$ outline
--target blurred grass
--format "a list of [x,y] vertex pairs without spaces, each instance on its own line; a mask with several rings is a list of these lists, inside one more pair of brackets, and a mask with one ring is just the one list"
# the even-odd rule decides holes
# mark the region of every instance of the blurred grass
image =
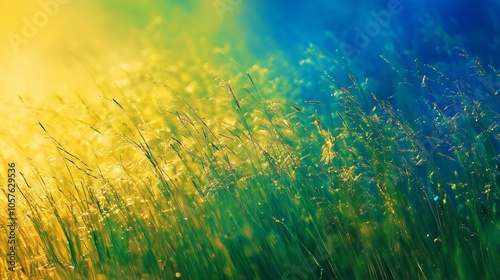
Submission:
[[[151,20],[138,45],[145,45],[135,59],[119,64],[97,64],[85,55],[76,56],[87,69],[90,85],[73,91],[48,92],[43,103],[22,96],[1,105],[13,112],[5,118],[16,127],[2,126],[2,162],[17,161],[20,176],[17,211],[20,222],[17,279],[402,279],[495,279],[500,277],[499,210],[499,100],[495,92],[479,91],[467,82],[475,77],[498,76],[498,72],[461,52],[476,76],[459,79],[426,64],[409,70],[387,60],[400,93],[424,92],[425,96],[401,111],[383,92],[370,92],[372,80],[365,80],[362,74],[314,49],[302,64],[323,73],[326,64],[342,70],[318,76],[318,101],[300,98],[305,73],[277,56],[264,66],[255,65],[248,70],[233,59],[232,49],[216,44],[218,34],[199,39],[184,33],[174,33],[172,41],[160,37],[167,20]],[[121,8],[132,13],[134,7],[108,1],[109,9]],[[149,11],[137,18],[139,25],[147,23]],[[204,30],[216,29],[219,24],[213,21]],[[421,106],[421,116],[409,110]],[[5,169],[1,169],[0,180],[6,181]],[[6,255],[6,246],[0,246],[0,254]],[[8,277],[3,268],[0,277]],[[3,221],[7,211],[1,211]]]
[[[475,92],[466,85],[456,81],[457,88],[444,93],[434,92],[437,97],[453,93],[449,100],[429,104],[427,109],[433,128],[443,130],[434,149],[426,147],[425,124],[408,118],[386,101],[366,92],[353,75],[349,84],[341,85],[330,75],[325,76],[330,82],[323,92],[328,102],[287,100],[279,90],[295,88],[286,77],[268,81],[269,69],[256,66],[243,74],[232,63],[200,66],[183,62],[164,64],[161,51],[156,50],[157,59],[129,74],[129,82],[119,86],[100,83],[108,97],[102,97],[99,103],[89,103],[82,94],[80,102],[59,107],[56,113],[40,111],[24,118],[30,125],[34,142],[12,139],[17,154],[13,156],[19,163],[22,180],[18,186],[23,198],[18,205],[20,250],[18,278],[63,279],[227,279],[316,279],[469,278],[495,279],[498,275],[500,245],[496,239],[500,230],[498,216],[498,115],[495,96],[482,104],[469,96]],[[31,152],[22,152],[29,147],[41,150],[38,160]],[[330,113],[314,113],[314,108],[326,107]],[[431,83],[447,82],[444,77],[425,85],[432,92]],[[445,113],[450,104],[456,105],[454,114]],[[417,70],[414,87],[421,87]]]

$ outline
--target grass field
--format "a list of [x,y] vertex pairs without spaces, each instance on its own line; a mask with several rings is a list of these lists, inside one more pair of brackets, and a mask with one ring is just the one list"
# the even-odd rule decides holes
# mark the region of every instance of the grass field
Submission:
[[[499,71],[456,49],[457,55],[470,69],[471,77],[456,77],[433,66],[417,63],[414,69],[405,69],[399,64],[380,57],[392,74],[398,98],[381,98],[385,92],[371,92],[373,83],[347,63],[312,48],[303,63],[323,74],[314,82],[321,86],[314,100],[303,97],[302,68],[291,65],[280,56],[247,69],[230,58],[221,49],[199,50],[198,40],[185,43],[192,49],[180,49],[150,37],[136,62],[117,64],[104,70],[93,61],[81,58],[91,82],[69,91],[46,86],[43,99],[21,93],[2,100],[4,124],[0,129],[2,166],[0,180],[8,183],[8,163],[16,163],[17,258],[15,272],[10,272],[3,256],[0,275],[4,279],[500,279],[500,144],[498,84],[476,88],[471,81],[499,76]],[[7,222],[2,222],[0,254],[6,256],[9,251]],[[7,203],[2,204],[1,221],[8,221]],[[332,74],[324,70],[323,65],[343,70]],[[3,201],[7,201],[8,189],[2,186]],[[55,85],[67,81],[50,79]],[[421,93],[415,100],[408,95]]]

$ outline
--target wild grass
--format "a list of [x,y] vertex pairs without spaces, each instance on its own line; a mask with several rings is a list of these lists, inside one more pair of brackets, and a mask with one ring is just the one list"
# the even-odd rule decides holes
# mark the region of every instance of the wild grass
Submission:
[[[20,279],[404,279],[498,279],[500,275],[499,167],[499,130],[498,97],[496,92],[481,92],[484,101],[478,100],[475,89],[464,80],[452,80],[429,65],[407,73],[395,67],[395,77],[402,74],[400,89],[424,92],[434,98],[420,99],[425,113],[418,119],[368,90],[369,82],[359,83],[349,68],[338,80],[326,73],[322,100],[292,101],[282,97],[296,90],[294,82],[284,77],[269,80],[269,69],[255,67],[247,73],[230,72],[225,64],[218,68],[183,63],[163,67],[156,61],[142,73],[132,73],[128,86],[118,87],[102,84],[103,97],[98,103],[85,100],[61,110],[49,119],[38,110],[32,126],[38,128],[39,138],[31,145],[43,148],[44,165],[30,158],[29,147],[18,151],[21,179],[19,190],[23,198],[19,203],[19,265],[15,275]],[[477,75],[486,75],[486,71],[476,62]],[[496,69],[487,69],[497,76]]]

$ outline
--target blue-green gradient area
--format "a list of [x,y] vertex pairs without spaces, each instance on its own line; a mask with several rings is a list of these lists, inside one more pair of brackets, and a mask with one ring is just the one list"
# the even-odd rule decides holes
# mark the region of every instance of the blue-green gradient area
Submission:
[[[469,114],[471,106],[486,107],[494,115],[500,107],[500,77],[497,70],[500,66],[500,41],[496,34],[500,34],[500,2],[485,0],[475,2],[462,0],[456,1],[399,0],[353,1],[347,3],[340,1],[266,1],[258,0],[253,2],[252,9],[243,12],[242,18],[255,39],[249,41],[249,50],[262,58],[271,57],[280,52],[300,74],[299,84],[301,100],[315,100],[331,106],[310,106],[328,119],[335,116],[337,98],[331,93],[340,87],[354,88],[348,74],[357,79],[366,95],[373,94],[392,105],[401,118],[419,132],[423,149],[432,155],[430,160],[436,160],[435,168],[450,171],[461,169],[453,162],[444,163],[433,156],[438,155],[456,158],[450,144],[456,136],[435,121],[438,116],[455,121],[455,125],[465,131],[481,130],[497,126],[499,120],[489,119],[492,123],[472,124],[456,116]],[[500,151],[499,143],[493,138],[489,140],[491,151]],[[428,194],[438,200],[438,193],[434,187],[428,187]],[[431,171],[417,166],[418,174],[424,177]],[[378,104],[370,98],[365,107],[375,108]],[[491,166],[499,166],[497,157]],[[453,201],[454,196],[448,187],[449,195]],[[460,170],[465,174],[471,170]],[[435,184],[429,180],[429,185]]]
[[[244,12],[243,19],[253,34],[259,34],[259,39],[251,40],[249,46],[252,51],[262,56],[272,56],[276,48],[287,55],[289,60],[298,63],[307,57],[306,51],[312,44],[321,50],[329,59],[346,61],[350,67],[364,76],[378,81],[385,86],[373,88],[386,97],[395,95],[395,87],[390,81],[394,79],[386,64],[379,56],[382,55],[403,69],[415,69],[415,60],[437,66],[453,76],[470,76],[469,65],[456,55],[456,48],[460,48],[486,65],[490,64],[497,69],[500,65],[500,61],[497,55],[500,50],[500,42],[496,34],[500,34],[500,2],[485,0],[476,2],[466,1],[415,1],[403,0],[351,1],[347,4],[341,1],[258,1],[253,2],[251,11]],[[307,95],[313,95],[319,90],[312,87]],[[306,76],[312,70],[303,66]],[[475,83],[480,87],[480,81],[472,79],[470,83]],[[330,69],[333,73],[339,70]]]
[[[499,63],[491,50],[498,50],[498,39],[493,35],[498,34],[500,26],[498,15],[500,5],[497,1],[483,0],[475,2],[467,1],[430,1],[390,0],[352,1],[347,4],[341,1],[264,1],[258,0],[253,2],[253,11],[247,15],[248,26],[266,38],[272,38],[281,49],[294,53],[312,43],[330,52],[340,49],[343,55],[350,58],[366,58],[379,53],[387,53],[393,49],[403,55],[412,55],[428,62],[444,61],[449,55],[449,47],[462,47],[478,56],[488,63]],[[262,43],[255,41],[254,49],[265,53]]]
[[[254,1],[252,11],[245,12],[243,17],[249,29],[258,34],[260,39],[250,40],[249,49],[262,57],[273,56],[276,51],[281,52],[301,74],[301,99],[315,99],[328,104],[334,102],[335,98],[331,96],[330,79],[325,77],[326,72],[341,85],[351,84],[346,75],[352,74],[360,81],[368,79],[364,90],[369,94],[373,92],[380,98],[387,100],[410,120],[420,120],[424,133],[433,133],[435,129],[429,119],[432,115],[427,108],[430,103],[448,108],[445,113],[451,116],[464,109],[457,106],[448,106],[449,99],[445,93],[456,86],[456,80],[468,84],[469,90],[464,90],[466,97],[475,102],[499,104],[498,90],[500,86],[500,78],[493,69],[500,69],[500,41],[495,34],[500,34],[500,5],[498,1],[416,1],[402,0],[352,1],[347,4],[340,1]],[[485,71],[478,71],[477,63],[481,64]],[[315,51],[310,52],[312,45]]]

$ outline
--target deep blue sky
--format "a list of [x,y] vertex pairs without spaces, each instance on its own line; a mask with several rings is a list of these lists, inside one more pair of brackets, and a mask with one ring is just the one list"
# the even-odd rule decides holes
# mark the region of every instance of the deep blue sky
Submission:
[[[396,65],[400,71],[415,71],[415,58],[421,64],[428,63],[435,66],[452,78],[466,79],[475,87],[482,86],[477,77],[471,76],[471,62],[458,56],[455,47],[463,49],[472,57],[478,57],[485,67],[489,64],[493,65],[496,69],[500,69],[500,0],[442,0],[438,1],[426,0],[400,0],[398,13],[391,15],[385,26],[381,26],[374,17],[391,4],[398,5],[396,0],[354,0],[350,1],[326,0],[303,1],[297,0],[255,0],[241,13],[241,17],[246,21],[250,36],[254,36],[250,48],[264,59],[270,56],[278,49],[285,54],[291,63],[297,65],[305,56],[305,50],[311,42],[332,59],[339,59],[347,53],[341,49],[345,45],[355,46],[360,31],[366,33],[366,27],[380,28],[367,37],[368,42],[347,58],[358,79],[370,78],[374,82],[372,90],[380,97],[387,98],[405,90],[400,87],[394,73],[378,55],[383,55]],[[314,83],[321,71],[311,71],[304,66],[303,80],[313,81],[312,86],[303,87],[302,94],[305,98],[319,98],[316,94],[324,85]],[[422,89],[415,87],[404,99],[400,96],[390,101],[400,102],[401,108],[409,107],[417,99],[429,98]],[[440,86],[435,85],[435,90],[441,90],[450,85]],[[421,112],[414,110],[416,118]]]
[[[380,34],[370,38],[370,43],[359,56],[367,58],[387,51],[388,45],[393,45],[401,52],[405,51],[429,62],[446,61],[450,46],[465,47],[472,55],[480,57],[486,63],[494,63],[498,65],[498,58],[493,54],[499,51],[500,35],[500,1],[486,0],[444,0],[440,1],[422,0],[400,0],[401,12],[392,16],[387,27],[382,27]],[[341,42],[352,43],[356,33],[355,28],[364,29],[368,23],[374,20],[371,11],[378,12],[382,9],[387,9],[388,3],[395,0],[378,0],[366,1],[354,0],[349,2],[326,0],[307,1],[291,0],[257,0],[252,2],[255,10],[251,13],[246,13],[249,28],[262,34],[263,41],[256,41],[254,48],[259,52],[264,53],[266,48],[264,43],[266,38],[273,41],[282,49],[292,55],[298,55],[310,41],[326,51],[332,52],[339,47]]]

